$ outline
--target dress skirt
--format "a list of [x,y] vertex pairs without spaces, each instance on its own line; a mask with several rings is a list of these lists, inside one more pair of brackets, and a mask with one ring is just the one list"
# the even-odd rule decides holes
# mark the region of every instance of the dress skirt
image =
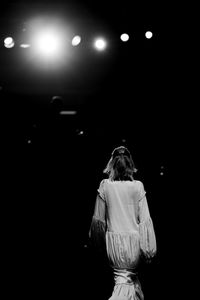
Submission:
[[140,237],[138,232],[132,233],[118,233],[107,231],[106,234],[106,249],[109,260],[112,268],[113,268],[115,284],[111,298],[108,300],[143,300],[144,298],[140,283],[138,279],[136,270],[140,255]]

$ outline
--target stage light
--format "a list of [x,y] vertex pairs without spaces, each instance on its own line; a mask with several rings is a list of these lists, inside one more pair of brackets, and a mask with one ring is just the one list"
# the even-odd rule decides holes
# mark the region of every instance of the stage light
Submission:
[[76,46],[80,44],[81,40],[81,37],[77,35],[78,36],[74,36],[74,38],[72,40],[72,46]]
[[21,44],[20,47],[23,48],[29,48],[30,46],[30,44]]
[[58,35],[52,30],[44,30],[37,35],[34,41],[35,45],[36,49],[37,47],[37,52],[47,57],[52,57],[58,54],[61,46],[61,41]]
[[153,34],[151,31],[147,31],[145,34],[145,37],[148,39],[152,38]]
[[15,43],[12,37],[8,37],[4,39],[4,45],[6,48],[10,48],[14,47]]
[[[34,68],[46,71],[46,70],[57,71],[61,70],[67,66],[71,65],[71,57],[73,57],[73,52],[71,48],[72,39],[69,37],[72,36],[71,29],[70,25],[61,19],[57,17],[53,17],[49,16],[44,18],[40,17],[32,19],[27,23],[26,38],[26,43],[22,43],[25,45],[30,45],[29,50],[26,58],[28,62],[34,65]],[[29,48],[26,46],[20,46],[23,48]]]
[[69,110],[65,111],[66,110],[62,110],[62,112],[61,110],[59,114],[62,115],[76,115],[77,112],[72,110],[73,111]]
[[125,33],[123,33],[122,35],[121,33],[120,39],[124,42],[128,41],[129,39],[129,35]]
[[94,45],[97,50],[102,51],[105,49],[107,45],[105,40],[102,38],[98,38],[94,41]]

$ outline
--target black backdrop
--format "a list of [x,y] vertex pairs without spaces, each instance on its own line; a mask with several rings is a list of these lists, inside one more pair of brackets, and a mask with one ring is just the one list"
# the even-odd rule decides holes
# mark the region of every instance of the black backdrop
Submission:
[[[109,69],[102,59],[93,61],[95,69],[105,65],[106,71],[92,86],[87,82],[83,89],[81,84],[71,88],[62,81],[61,90],[51,85],[51,90],[41,88],[33,90],[30,79],[26,82],[28,87],[24,92],[24,75],[17,76],[18,69],[11,63],[17,50],[10,52],[1,46],[1,138],[2,152],[1,156],[2,188],[1,210],[2,214],[2,243],[3,253],[2,258],[4,285],[7,293],[25,298],[47,296],[98,299],[108,299],[113,288],[112,274],[105,258],[99,257],[88,245],[88,232],[94,207],[94,203],[99,182],[103,177],[102,171],[106,164],[114,147],[123,144],[131,150],[138,170],[136,177],[144,182],[150,209],[157,237],[158,253],[151,266],[141,265],[140,280],[142,284],[146,299],[162,299],[171,296],[171,286],[177,285],[176,281],[182,261],[179,251],[179,247],[175,247],[174,239],[182,244],[183,236],[180,223],[177,219],[177,211],[180,215],[176,189],[178,172],[179,144],[182,134],[181,115],[177,122],[177,114],[180,110],[176,81],[176,61],[173,50],[173,41],[169,38],[170,27],[164,27],[168,9],[154,5],[132,5],[128,1],[122,10],[120,4],[102,2],[98,7],[86,0],[82,5],[90,9],[90,15],[94,15],[111,27],[111,32],[116,35],[121,31],[121,22],[136,39],[125,45],[115,40],[115,55],[110,57],[111,65]],[[61,116],[50,101],[56,93],[62,96],[64,110],[75,110],[78,114]],[[1,24],[2,38],[6,29],[4,10],[8,13],[9,5],[18,5],[17,1],[2,5]],[[155,33],[154,38],[147,42],[142,36],[145,29],[151,27]],[[5,19],[17,23],[17,18],[13,20]],[[23,70],[28,75],[28,70]]]

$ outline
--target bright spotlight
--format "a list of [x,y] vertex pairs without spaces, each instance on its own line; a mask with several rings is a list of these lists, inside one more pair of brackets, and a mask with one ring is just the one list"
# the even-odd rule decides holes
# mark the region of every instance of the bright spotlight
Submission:
[[120,39],[124,42],[128,41],[129,39],[129,35],[125,33],[123,33],[122,35],[121,33]]
[[105,49],[106,47],[106,41],[104,39],[100,38],[99,38],[95,40],[94,45],[97,50],[101,51]]
[[145,37],[148,39],[152,38],[153,34],[151,31],[147,31],[145,34]]
[[[25,41],[20,44],[20,48],[24,48],[26,56],[27,62],[33,64],[34,68],[38,69],[38,68],[45,71],[49,70],[58,72],[67,66],[71,65],[71,59],[74,54],[71,48],[71,42],[72,30],[70,25],[63,20],[57,16],[39,16],[29,20],[26,25],[26,35],[23,34],[23,41]],[[74,42],[78,43],[77,38]]]
[[4,39],[4,45],[6,48],[10,48],[14,47],[15,43],[12,37],[8,37]]
[[78,46],[76,45],[80,44],[81,40],[81,37],[77,35],[78,36],[75,36],[72,40],[72,46]]
[[56,55],[59,51],[61,42],[58,35],[55,32],[51,31],[44,31],[40,33],[39,33],[36,38],[35,41],[35,46],[37,47],[37,51],[42,55],[44,55],[48,57]]

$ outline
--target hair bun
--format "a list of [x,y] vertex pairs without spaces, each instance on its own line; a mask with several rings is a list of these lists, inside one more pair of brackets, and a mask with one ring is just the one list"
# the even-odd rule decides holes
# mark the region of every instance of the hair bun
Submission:
[[115,157],[119,155],[126,155],[130,157],[130,153],[128,149],[127,148],[123,146],[118,146],[120,147],[115,148],[112,153],[112,156]]

